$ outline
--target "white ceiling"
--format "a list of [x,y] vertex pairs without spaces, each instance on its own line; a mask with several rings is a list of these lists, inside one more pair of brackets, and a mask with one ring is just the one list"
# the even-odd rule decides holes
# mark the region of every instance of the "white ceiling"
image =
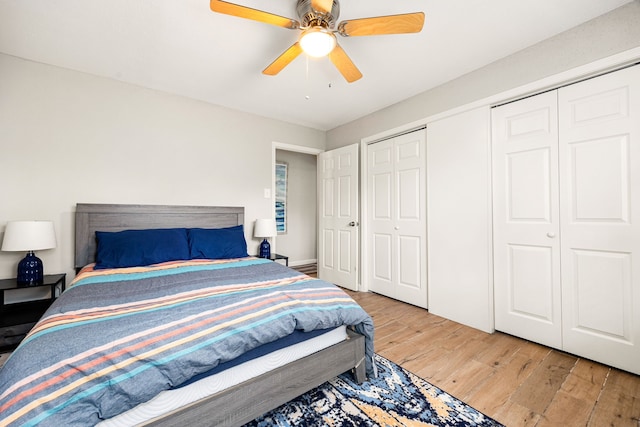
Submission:
[[[308,60],[302,55],[275,77],[262,75],[261,71],[297,39],[298,32],[257,22],[211,12],[208,0],[0,0],[0,52],[32,60],[77,70],[322,130],[328,130],[429,89],[575,26],[633,0],[343,0],[339,20],[422,11],[426,14],[425,28],[418,34],[339,38],[339,42],[364,75],[361,80],[348,85],[327,58]],[[294,0],[230,0],[240,4],[297,19]]]

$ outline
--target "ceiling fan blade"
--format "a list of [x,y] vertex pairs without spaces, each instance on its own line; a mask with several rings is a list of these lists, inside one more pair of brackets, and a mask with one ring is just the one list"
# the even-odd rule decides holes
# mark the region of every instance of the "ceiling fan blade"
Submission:
[[283,53],[274,61],[266,68],[263,70],[263,74],[270,75],[276,75],[285,67],[290,63],[298,56],[302,53],[302,49],[297,41]]
[[359,70],[351,60],[344,50],[338,45],[336,45],[332,52],[328,55],[330,59],[339,71],[347,81],[347,82],[351,83],[361,78],[362,74]]
[[422,31],[425,16],[423,12],[366,18],[343,21],[339,25],[337,31],[343,36],[363,36],[393,34],[414,33]]
[[299,28],[300,24],[298,21],[288,18],[251,8],[234,4],[220,0],[210,0],[210,7],[212,11],[225,14],[253,20],[273,25],[291,29],[295,29]]
[[333,0],[311,0],[311,5],[313,9],[319,12],[326,14],[330,14],[332,10],[333,2]]

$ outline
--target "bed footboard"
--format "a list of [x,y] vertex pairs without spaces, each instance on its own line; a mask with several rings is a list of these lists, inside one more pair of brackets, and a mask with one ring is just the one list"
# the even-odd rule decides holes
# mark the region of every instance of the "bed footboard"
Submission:
[[347,329],[349,339],[248,381],[206,398],[159,418],[150,421],[143,425],[156,426],[173,426],[178,425],[201,426],[240,426],[351,369],[357,382],[361,383],[366,380],[365,365],[365,337]]

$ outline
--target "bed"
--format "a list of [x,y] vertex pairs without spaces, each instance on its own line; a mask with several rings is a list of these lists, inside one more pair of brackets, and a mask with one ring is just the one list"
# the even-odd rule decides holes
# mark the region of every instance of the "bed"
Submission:
[[[76,205],[75,266],[78,274],[67,290],[52,306],[0,370],[0,425],[57,425],[62,417],[69,426],[76,410],[83,421],[77,424],[129,425],[133,423],[141,425],[211,425],[234,426],[243,424],[342,373],[352,371],[358,383],[366,380],[366,375],[376,375],[373,360],[373,324],[370,317],[339,288],[270,261],[251,257],[209,258],[211,232],[218,237],[243,230],[244,208],[210,207],[80,204]],[[121,264],[110,266],[104,249],[106,240],[125,235],[127,230],[145,230],[154,235],[160,233],[188,233],[190,255],[163,255],[177,258],[143,266]],[[185,391],[236,372],[241,380],[205,395]],[[291,347],[277,346],[291,335],[316,335]],[[232,365],[243,352],[258,352],[258,358],[221,370],[228,363]],[[282,357],[309,343],[313,344],[291,360]],[[147,413],[146,408],[155,402],[165,413]],[[247,375],[249,362],[264,370]],[[270,356],[280,361],[274,366],[260,362]],[[130,413],[142,409],[143,418],[125,418]],[[194,246],[204,251],[194,258]],[[180,402],[177,407],[167,407],[166,402]],[[96,246],[96,234],[100,235],[101,246]],[[321,341],[331,335],[328,347]],[[156,385],[156,379],[168,383],[163,386]],[[168,317],[178,311],[181,318]],[[78,387],[86,381],[90,386]]]

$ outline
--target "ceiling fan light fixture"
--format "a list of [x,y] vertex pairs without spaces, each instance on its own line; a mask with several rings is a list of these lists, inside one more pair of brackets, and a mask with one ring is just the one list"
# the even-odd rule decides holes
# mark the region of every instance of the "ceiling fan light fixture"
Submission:
[[326,28],[319,26],[314,26],[304,31],[299,40],[300,45],[303,51],[310,56],[315,57],[323,57],[329,54],[335,47],[337,42],[334,34]]

